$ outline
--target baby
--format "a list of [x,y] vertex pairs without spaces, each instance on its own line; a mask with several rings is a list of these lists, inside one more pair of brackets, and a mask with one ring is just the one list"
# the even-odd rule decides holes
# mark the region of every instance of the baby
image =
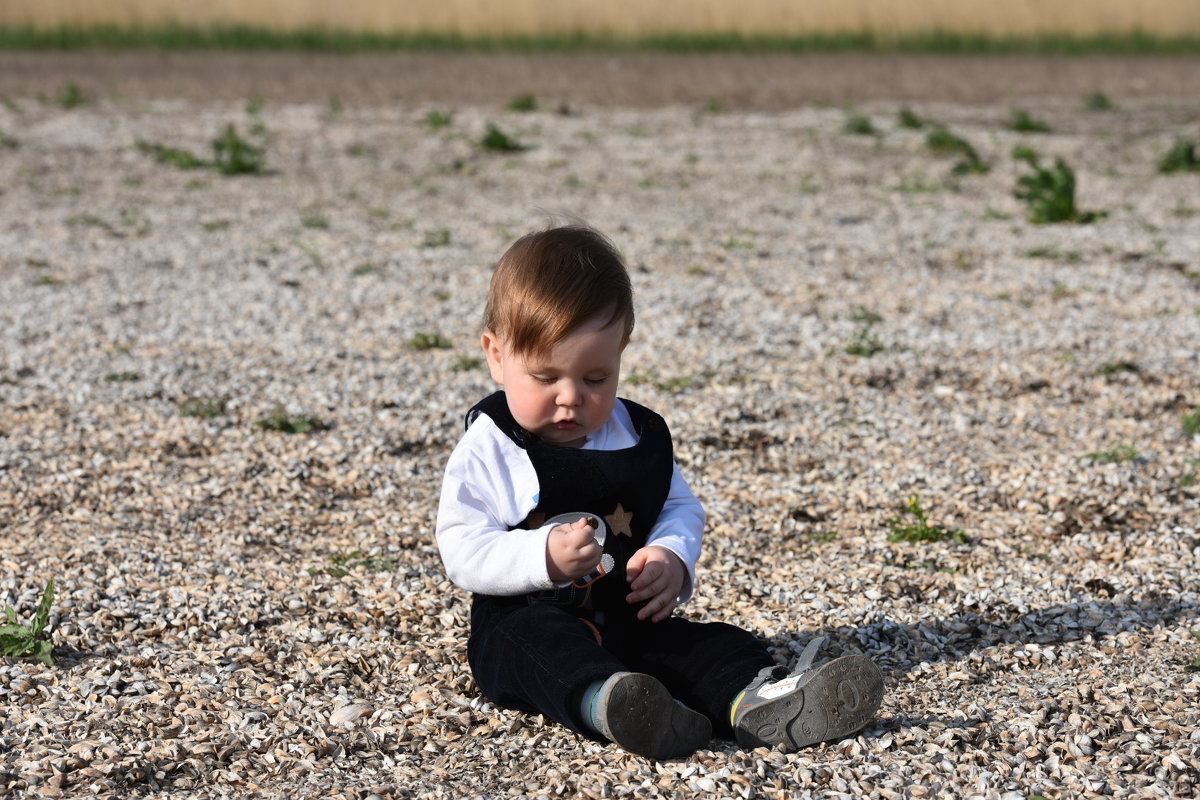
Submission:
[[544,715],[581,734],[653,759],[684,758],[717,737],[736,740],[741,747],[776,746],[793,749],[856,732],[872,718],[882,699],[883,677],[869,657],[851,654],[813,666],[821,640],[811,641],[792,671],[779,667],[756,636],[734,625],[673,617],[673,610],[692,596],[706,513],[674,463],[671,436],[661,415],[617,395],[622,355],[635,324],[630,275],[612,244],[595,230],[575,225],[527,234],[512,245],[495,268],[484,315],[483,348],[491,375],[501,389],[468,410],[466,431],[447,463],[437,519],[437,541],[448,575],[456,585],[473,593],[468,659],[482,693],[501,706]]

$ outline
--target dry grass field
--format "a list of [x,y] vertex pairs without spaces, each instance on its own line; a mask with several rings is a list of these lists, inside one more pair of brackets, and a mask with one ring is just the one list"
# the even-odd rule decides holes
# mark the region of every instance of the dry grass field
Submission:
[[153,26],[171,23],[186,25],[244,25],[282,30],[316,27],[364,31],[413,31],[479,35],[517,34],[538,35],[584,32],[633,36],[660,33],[737,33],[755,35],[799,35],[815,33],[871,32],[885,36],[940,31],[998,36],[1021,36],[1048,33],[1087,34],[1140,31],[1165,37],[1200,32],[1200,5],[1190,0],[1053,0],[1012,0],[1002,3],[985,0],[745,0],[735,3],[724,0],[611,0],[602,4],[588,0],[513,0],[504,4],[479,0],[442,0],[438,2],[382,2],[378,0],[347,0],[333,4],[316,0],[217,0],[201,4],[164,0],[7,0],[0,9],[0,25],[92,25]]

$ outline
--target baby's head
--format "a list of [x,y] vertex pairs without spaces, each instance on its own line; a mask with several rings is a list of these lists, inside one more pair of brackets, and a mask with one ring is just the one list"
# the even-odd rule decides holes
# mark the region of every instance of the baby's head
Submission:
[[605,315],[607,323],[623,326],[621,347],[627,343],[635,324],[631,283],[626,268],[612,243],[600,233],[584,226],[566,226],[527,234],[515,242],[500,259],[494,272],[484,314],[484,329],[502,340],[511,352],[524,356],[543,356],[576,329],[600,315]]

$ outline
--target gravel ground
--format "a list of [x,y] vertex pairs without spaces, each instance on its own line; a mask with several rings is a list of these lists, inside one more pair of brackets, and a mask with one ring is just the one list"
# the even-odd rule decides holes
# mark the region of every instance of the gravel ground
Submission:
[[[1199,438],[1183,433],[1200,402],[1200,200],[1196,174],[1159,175],[1155,165],[1177,137],[1200,140],[1200,103],[1192,96],[1119,96],[1114,111],[1084,111],[1078,95],[1017,97],[1004,103],[862,100],[876,135],[845,133],[850,111],[826,105],[722,111],[699,102],[643,108],[571,103],[519,114],[500,101],[371,103],[179,96],[103,96],[70,109],[9,88],[0,115],[0,595],[27,620],[47,579],[59,585],[52,621],[55,665],[0,660],[0,794],[15,797],[623,797],[1165,797],[1194,795],[1200,784]],[[787,663],[818,633],[831,637],[827,652],[869,652],[885,672],[888,690],[877,720],[858,736],[795,753],[743,752],[723,741],[687,760],[655,764],[576,737],[551,723],[497,709],[479,696],[465,663],[467,597],[445,581],[431,535],[441,470],[468,406],[491,388],[475,341],[490,264],[513,238],[554,213],[577,214],[612,235],[633,267],[640,319],[626,358],[625,395],[660,410],[676,432],[678,459],[711,514],[696,599],[679,613],[749,626]],[[1107,213],[1095,224],[1032,225],[1012,190],[1026,169],[1009,155],[1019,142],[1075,167],[1080,207]],[[211,159],[210,140],[229,124],[265,148],[265,173],[232,177],[157,161],[171,147]],[[925,143],[934,121],[969,141],[991,172],[961,176]],[[913,499],[942,541],[888,541]],[[479,145],[490,123],[531,149],[500,154]],[[1018,103],[1052,132],[1014,133],[1007,126]],[[898,124],[903,106],[929,121],[922,130]],[[262,421],[314,424],[290,435]]]

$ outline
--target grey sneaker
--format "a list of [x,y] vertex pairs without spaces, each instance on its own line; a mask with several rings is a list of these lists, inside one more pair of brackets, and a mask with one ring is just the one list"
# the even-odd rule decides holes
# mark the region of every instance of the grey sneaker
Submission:
[[708,718],[677,701],[657,679],[642,673],[619,672],[608,678],[597,693],[593,717],[601,733],[627,751],[656,760],[686,757],[710,743],[712,736],[711,722]]
[[786,750],[794,750],[817,743],[850,735],[865,726],[873,717],[882,702],[883,680],[880,670],[867,656],[848,655],[812,666],[816,654],[826,637],[821,637],[808,643],[791,673],[779,666],[763,669],[733,704],[731,718],[737,742],[744,749],[779,746]]

